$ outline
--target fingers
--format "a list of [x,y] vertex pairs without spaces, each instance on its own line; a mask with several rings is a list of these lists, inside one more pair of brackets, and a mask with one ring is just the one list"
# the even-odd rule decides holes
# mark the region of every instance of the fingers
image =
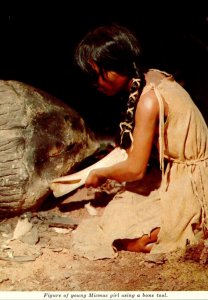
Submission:
[[100,186],[104,183],[106,182],[107,178],[106,178],[98,173],[97,170],[92,170],[89,174],[85,182],[85,187],[92,187],[96,188]]
[[99,180],[98,176],[94,170],[90,172],[85,182],[85,187],[92,187],[97,188],[95,187],[99,186]]

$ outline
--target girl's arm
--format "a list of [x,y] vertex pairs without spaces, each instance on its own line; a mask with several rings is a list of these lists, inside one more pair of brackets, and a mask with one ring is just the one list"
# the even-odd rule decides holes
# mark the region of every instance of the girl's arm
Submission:
[[152,146],[153,146],[154,138],[159,117],[159,106],[158,101],[155,94],[153,90],[150,91],[141,96],[136,109],[135,118],[135,125],[133,133],[133,140],[132,147],[128,151],[128,158],[124,161],[116,164],[110,167],[102,168],[91,171],[88,176],[86,180],[85,185],[87,187],[91,186],[96,187],[104,183],[107,179],[111,179],[120,182],[133,181],[137,180],[142,179],[145,173],[151,152]]

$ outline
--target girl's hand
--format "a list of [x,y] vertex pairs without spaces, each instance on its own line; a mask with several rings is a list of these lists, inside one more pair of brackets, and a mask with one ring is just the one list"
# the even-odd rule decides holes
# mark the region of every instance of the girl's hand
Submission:
[[101,185],[106,182],[107,178],[103,177],[105,176],[100,175],[98,170],[91,170],[85,182],[85,187],[93,187],[95,188]]

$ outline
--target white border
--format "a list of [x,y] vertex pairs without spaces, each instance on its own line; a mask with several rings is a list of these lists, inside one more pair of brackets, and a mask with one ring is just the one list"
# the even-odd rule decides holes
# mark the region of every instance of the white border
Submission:
[[135,299],[145,300],[147,299],[168,300],[177,299],[184,300],[182,299],[207,300],[208,298],[208,291],[178,291],[174,292],[170,291],[82,291],[84,292],[78,291],[76,292],[60,291],[28,292],[0,292],[0,299],[5,300],[45,300],[43,299],[49,300],[60,299],[58,300],[72,299],[76,299],[80,300],[81,299],[100,300]]

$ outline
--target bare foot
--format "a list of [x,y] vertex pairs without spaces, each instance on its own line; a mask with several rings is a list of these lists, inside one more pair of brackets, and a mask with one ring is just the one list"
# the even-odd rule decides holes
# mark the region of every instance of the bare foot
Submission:
[[150,233],[150,237],[149,235],[144,235],[140,238],[136,239],[126,239],[118,240],[114,243],[115,247],[119,250],[125,250],[135,252],[140,252],[149,253],[151,250],[154,242],[155,243],[157,240],[157,238],[160,228],[156,228]]

